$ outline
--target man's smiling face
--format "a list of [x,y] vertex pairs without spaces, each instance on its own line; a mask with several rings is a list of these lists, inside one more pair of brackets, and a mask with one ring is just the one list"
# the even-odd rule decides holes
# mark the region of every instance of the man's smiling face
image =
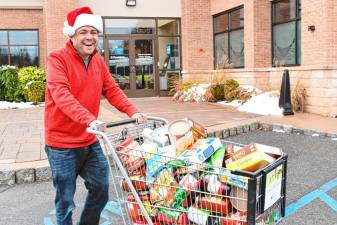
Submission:
[[98,31],[94,27],[88,26],[84,26],[79,28],[78,28],[75,33],[71,38],[74,47],[77,51],[80,56],[84,59],[88,59],[90,55],[94,52],[98,44]]

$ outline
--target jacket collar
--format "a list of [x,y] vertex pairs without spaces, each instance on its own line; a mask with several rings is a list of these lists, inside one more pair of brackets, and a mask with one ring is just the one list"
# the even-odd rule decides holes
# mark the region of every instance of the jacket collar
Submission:
[[[83,60],[80,56],[77,51],[74,47],[72,41],[71,42],[70,38],[66,44],[66,51],[73,55],[78,57],[81,60]],[[97,49],[95,49],[93,53],[92,52],[92,56],[91,54],[89,58],[90,59],[97,53]]]

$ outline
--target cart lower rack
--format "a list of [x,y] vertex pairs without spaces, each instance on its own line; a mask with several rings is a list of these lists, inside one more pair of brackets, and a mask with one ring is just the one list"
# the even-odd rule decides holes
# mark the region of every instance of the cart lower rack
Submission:
[[110,167],[115,200],[120,204],[122,211],[119,219],[119,224],[146,224],[153,225],[167,224],[196,225],[232,225],[275,224],[279,222],[285,214],[286,173],[287,165],[287,155],[283,155],[266,167],[253,173],[244,171],[230,171],[216,162],[225,154],[226,145],[239,144],[220,140],[223,148],[216,151],[207,162],[200,163],[183,160],[174,154],[175,148],[168,146],[159,147],[153,143],[143,143],[142,131],[146,128],[155,129],[164,129],[167,121],[161,118],[151,117],[143,124],[137,124],[135,120],[131,119],[106,124],[105,131],[95,130],[88,128],[88,132],[97,135],[102,141],[108,154],[112,155],[113,161]]

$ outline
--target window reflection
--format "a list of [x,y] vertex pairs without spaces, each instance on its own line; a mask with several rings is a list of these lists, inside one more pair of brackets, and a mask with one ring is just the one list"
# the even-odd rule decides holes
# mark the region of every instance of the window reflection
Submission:
[[38,48],[36,47],[29,47],[26,46],[22,47],[11,47],[10,50],[10,57],[11,65],[17,65],[18,67],[29,66],[38,66]]
[[31,30],[11,30],[7,31],[3,29],[0,33],[0,65],[11,65],[19,67],[28,66],[39,66],[39,57],[38,36],[38,32]]
[[37,32],[35,31],[10,31],[9,34],[9,41],[10,45],[36,45],[38,42]]

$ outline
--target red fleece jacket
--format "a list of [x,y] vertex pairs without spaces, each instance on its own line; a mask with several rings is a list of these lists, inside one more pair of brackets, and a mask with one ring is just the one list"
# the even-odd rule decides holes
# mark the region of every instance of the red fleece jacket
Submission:
[[66,47],[51,53],[48,58],[47,69],[47,83],[45,101],[45,144],[55,147],[64,148],[74,148],[88,146],[96,141],[96,137],[86,132],[89,123],[97,118],[102,94],[107,98],[109,102],[119,110],[131,116],[138,111],[134,105],[129,101],[118,85],[112,78],[102,57],[96,52],[91,56],[87,70],[82,59],[77,53],[70,40],[66,45]]

